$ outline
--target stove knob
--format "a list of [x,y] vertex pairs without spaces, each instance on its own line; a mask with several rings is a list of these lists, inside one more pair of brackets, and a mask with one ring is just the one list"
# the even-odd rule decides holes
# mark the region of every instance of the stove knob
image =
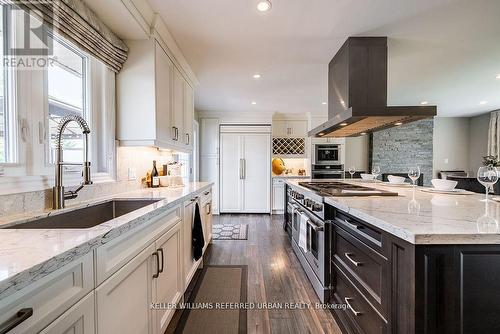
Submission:
[[299,193],[298,193],[296,198],[299,200],[303,200],[304,199],[304,195]]
[[307,207],[311,206],[312,202],[311,200],[307,199],[304,200],[304,205]]
[[313,204],[312,207],[312,211],[319,212],[323,210],[323,206],[320,204]]

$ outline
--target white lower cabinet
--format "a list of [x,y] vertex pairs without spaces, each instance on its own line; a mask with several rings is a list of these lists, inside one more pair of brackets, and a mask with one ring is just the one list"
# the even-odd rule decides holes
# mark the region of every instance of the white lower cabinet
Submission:
[[48,326],[39,333],[41,334],[95,334],[95,295],[93,291],[85,297]]
[[[181,232],[182,222],[178,222],[174,227],[156,241],[156,251],[159,257],[160,265],[157,273],[158,277],[153,280],[153,303],[158,304],[173,304],[179,302],[183,295],[184,290],[182,272],[182,260],[181,256],[182,248],[182,237]],[[153,310],[154,313],[153,318],[155,322],[155,333],[160,334],[165,333],[169,323],[175,312],[175,308],[171,307],[160,307]]]
[[[100,246],[94,251],[75,259],[62,267],[0,301],[0,329],[14,322],[18,323],[8,333],[81,334],[107,334],[112,333],[129,334],[164,334],[175,312],[173,305],[181,300],[185,291],[201,262],[193,260],[192,247],[192,227],[195,203],[205,203],[199,208],[207,245],[211,237],[212,212],[211,207],[212,191],[208,190],[161,214],[142,225]],[[33,313],[28,317],[23,318],[21,311],[27,314]]]
[[283,180],[279,179],[274,179],[273,181],[272,198],[272,206],[273,214],[282,214],[284,211],[284,204],[285,198],[284,194],[285,188]]
[[152,254],[156,251],[155,244],[153,243],[114,274],[96,289],[97,321],[97,333],[121,333],[119,334],[153,333],[153,326],[151,306],[152,300],[152,289],[154,266],[153,258]]

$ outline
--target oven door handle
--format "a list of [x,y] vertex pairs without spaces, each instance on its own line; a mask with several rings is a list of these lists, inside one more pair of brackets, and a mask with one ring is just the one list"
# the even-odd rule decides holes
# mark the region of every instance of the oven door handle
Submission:
[[324,230],[324,227],[323,226],[319,226],[311,221],[311,220],[308,219],[307,222],[315,232],[319,232]]

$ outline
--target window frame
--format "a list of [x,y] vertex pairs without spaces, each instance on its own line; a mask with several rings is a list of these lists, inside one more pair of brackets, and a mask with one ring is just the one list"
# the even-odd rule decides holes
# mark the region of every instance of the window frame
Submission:
[[[0,195],[31,191],[46,190],[54,184],[54,165],[50,163],[50,148],[49,127],[48,72],[46,68],[42,71],[9,68],[9,75],[11,94],[12,98],[9,118],[10,148],[15,159],[11,162],[0,162],[3,172],[0,176]],[[92,179],[94,183],[111,182],[116,182],[117,172],[115,131],[116,101],[115,73],[104,64],[81,50],[58,34],[55,38],[60,42],[86,58],[86,81],[84,87],[84,107],[91,131],[89,146],[89,152],[92,165]],[[81,181],[81,169],[77,168],[75,172],[65,173],[64,182],[67,187],[78,185]],[[10,40],[16,41],[16,32],[19,28],[15,19],[9,16],[10,31],[6,43]]]

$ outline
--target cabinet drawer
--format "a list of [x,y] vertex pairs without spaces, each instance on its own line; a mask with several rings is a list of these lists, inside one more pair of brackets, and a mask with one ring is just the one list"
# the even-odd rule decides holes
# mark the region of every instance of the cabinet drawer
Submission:
[[181,220],[181,207],[178,206],[164,213],[159,216],[152,219],[153,221],[130,231],[104,244],[95,250],[96,266],[96,283],[99,285],[138,254],[146,247],[158,237],[174,226],[177,222]]
[[18,333],[33,333],[38,332],[43,329],[86,295],[94,288],[93,269],[93,260],[92,253],[88,253],[48,275],[40,279],[23,289],[4,299],[0,302],[0,324],[4,323],[15,316],[17,312],[23,309],[31,308],[34,311],[32,315],[9,332],[13,334]]
[[335,214],[335,222],[341,226],[347,231],[373,248],[380,251],[383,247],[383,243],[382,232],[362,221],[353,217],[342,212],[337,210]]
[[77,334],[95,334],[95,296],[94,291],[90,293],[43,330],[39,334],[62,334],[60,333],[68,334],[72,333]]
[[385,298],[384,291],[384,282],[383,277],[387,264],[387,260],[381,255],[339,227],[335,226],[333,243],[334,251],[334,261],[354,278],[354,282],[356,286],[364,291],[372,301],[378,303],[381,311],[382,302]]
[[348,305],[346,311],[339,310],[336,312],[345,312],[343,319],[348,319],[349,324],[348,327],[353,328],[356,333],[373,334],[380,334],[387,333],[387,323],[368,302],[339,268],[336,264],[334,271],[336,279],[336,289],[334,296],[336,303]]

